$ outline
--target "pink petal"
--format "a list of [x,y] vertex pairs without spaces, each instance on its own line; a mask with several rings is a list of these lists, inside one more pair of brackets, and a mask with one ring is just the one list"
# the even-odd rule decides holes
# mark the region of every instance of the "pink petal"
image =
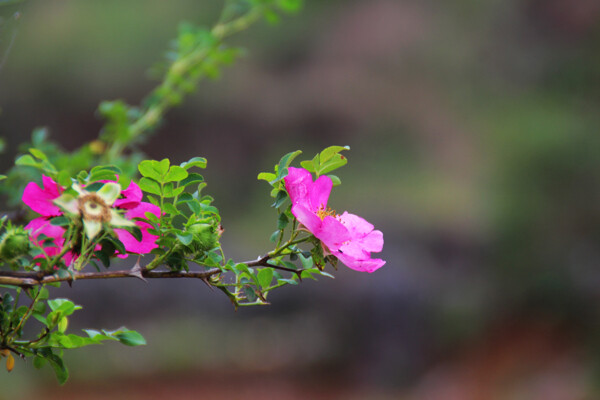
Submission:
[[291,212],[295,216],[299,223],[305,226],[307,230],[316,235],[316,233],[321,231],[321,226],[323,221],[313,212],[301,204],[292,205]]
[[337,249],[346,241],[350,240],[350,234],[344,225],[334,217],[327,216],[323,219],[320,231],[312,233],[322,241],[329,250],[333,251]]
[[121,194],[123,197],[116,200],[114,204],[114,207],[125,209],[131,209],[137,207],[140,203],[142,199],[143,194],[140,188],[136,183],[132,181],[129,185],[127,189],[122,190]]
[[317,210],[321,207],[326,208],[327,204],[332,188],[333,184],[331,178],[325,176],[321,176],[310,186],[309,191],[309,197],[313,212]]
[[344,264],[348,267],[355,270],[362,272],[366,272],[371,273],[385,265],[385,261],[381,259],[368,259],[364,260],[356,259],[347,256],[343,254],[336,254],[336,257]]
[[345,211],[342,215],[339,216],[340,221],[346,226],[351,233],[353,237],[360,237],[364,236],[374,230],[374,226],[364,219],[363,218]]
[[[156,243],[158,236],[150,234],[147,227],[141,227],[142,236],[142,240],[138,241],[133,235],[126,230],[122,229],[114,229],[119,239],[123,244],[127,252],[139,254],[145,254],[158,247]],[[139,225],[138,221],[135,223]]]
[[384,241],[382,232],[378,230],[374,230],[367,235],[362,238],[361,243],[365,251],[370,252],[380,252],[383,248]]
[[333,254],[337,256],[340,254],[344,254],[347,258],[348,257],[355,259],[360,259],[362,260],[370,258],[370,253],[365,251],[362,245],[358,240],[352,240],[347,242],[340,246],[338,251]]
[[137,207],[130,209],[125,213],[125,217],[129,219],[138,218],[146,218],[145,213],[149,212],[153,214],[160,219],[161,211],[159,207],[150,203],[146,202],[140,202]]
[[[139,254],[145,254],[158,247],[156,241],[159,237],[148,232],[152,225],[142,221],[135,221],[136,225],[141,229],[142,236],[142,240],[138,241],[131,233],[124,229],[113,229],[123,244],[128,252]],[[126,212],[125,217],[129,219],[138,218],[145,218],[145,213],[150,212],[160,218],[160,208],[150,203],[145,202],[141,202],[138,206]]]
[[62,238],[65,232],[65,229],[59,226],[55,226],[51,224],[49,220],[43,217],[38,218],[34,219],[27,224],[24,229],[31,231],[32,236],[36,238],[41,234],[43,234],[51,238],[56,238],[54,239]]
[[44,176],[42,177],[43,183],[43,189],[38,186],[35,182],[31,182],[26,186],[21,200],[34,211],[44,216],[57,216],[62,214],[62,213],[59,207],[53,204],[53,200],[60,196],[60,188],[55,181],[48,177]]
[[288,174],[284,179],[286,189],[288,192],[292,205],[299,203],[306,204],[309,200],[309,190],[312,183],[312,174],[303,168],[288,167]]

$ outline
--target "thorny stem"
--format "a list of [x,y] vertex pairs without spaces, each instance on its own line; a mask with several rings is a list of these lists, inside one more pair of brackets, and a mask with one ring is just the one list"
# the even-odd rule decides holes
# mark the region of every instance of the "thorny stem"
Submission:
[[[104,279],[134,277],[151,278],[195,278],[206,279],[223,271],[219,268],[212,268],[205,271],[196,272],[174,271],[153,271],[171,252],[175,250],[176,246],[164,254],[155,258],[145,267],[138,270],[127,270],[96,272],[74,272],[68,276],[60,276],[51,272],[37,271],[26,272],[10,271],[0,271],[0,284],[11,285],[21,287],[30,287],[55,282],[95,279]],[[303,269],[293,269],[268,263],[268,261],[280,255],[283,251],[291,246],[307,241],[310,237],[306,237],[294,240],[290,240],[278,249],[268,253],[256,260],[243,262],[245,264],[250,267],[263,266],[294,273],[299,276]],[[296,237],[297,231],[292,237]]]
[[205,271],[192,272],[178,271],[152,271],[142,267],[139,271],[131,270],[124,270],[97,272],[75,272],[71,275],[67,276],[49,275],[41,275],[36,272],[26,273],[22,273],[17,276],[7,276],[4,272],[0,273],[0,284],[4,284],[22,287],[29,287],[57,282],[97,279],[105,279],[133,277],[154,279],[155,278],[189,278],[206,279],[211,276],[223,272],[218,268],[212,268]]

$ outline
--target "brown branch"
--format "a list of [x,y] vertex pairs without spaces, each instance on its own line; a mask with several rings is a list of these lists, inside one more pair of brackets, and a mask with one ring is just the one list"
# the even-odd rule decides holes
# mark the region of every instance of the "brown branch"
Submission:
[[[136,264],[132,269],[112,271],[94,272],[74,272],[69,275],[61,276],[52,272],[36,271],[27,272],[15,271],[0,271],[0,284],[24,287],[29,287],[56,282],[71,282],[79,280],[100,279],[125,278],[135,277],[139,279],[182,278],[193,278],[200,279],[206,282],[209,277],[222,272],[220,268],[214,268],[203,271],[194,272],[176,271],[161,271],[149,270]],[[272,257],[269,253],[255,260],[243,262],[249,267],[253,267],[262,266],[293,273],[301,279],[301,273],[306,269],[294,269],[268,263]]]
[[282,266],[270,264],[268,262],[272,257],[269,253],[255,260],[243,262],[245,264],[249,267],[254,267],[258,266],[269,267],[274,269],[288,272],[292,272],[298,276],[299,280],[302,280],[301,273],[306,269],[302,268],[298,269],[294,269]]
[[149,271],[143,268],[136,271],[135,269],[114,271],[94,272],[75,272],[68,276],[59,276],[55,274],[42,276],[37,272],[33,272],[29,273],[25,272],[20,273],[16,277],[14,272],[6,273],[0,271],[0,284],[10,285],[24,287],[28,287],[56,282],[70,282],[79,280],[98,279],[126,278],[130,277],[143,278],[195,278],[205,280],[211,276],[223,272],[218,268],[214,268],[204,271],[193,272],[177,271]]

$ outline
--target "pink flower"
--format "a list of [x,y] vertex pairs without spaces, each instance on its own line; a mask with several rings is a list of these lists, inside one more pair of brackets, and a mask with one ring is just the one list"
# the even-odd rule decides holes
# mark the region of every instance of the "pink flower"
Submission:
[[[42,176],[43,188],[40,188],[35,182],[30,182],[25,188],[22,198],[23,202],[36,212],[43,216],[34,219],[25,226],[25,229],[31,231],[33,241],[37,246],[41,245],[41,241],[40,234],[52,239],[52,244],[43,247],[43,251],[47,256],[51,257],[59,253],[65,241],[64,237],[65,229],[61,227],[50,224],[50,218],[62,215],[62,212],[58,206],[54,205],[53,200],[59,197],[63,190],[51,177]],[[76,256],[70,252],[65,257],[65,261],[67,265],[71,263]]]
[[[44,248],[45,253],[49,256],[57,254],[64,244],[64,237],[65,229],[51,224],[50,219],[57,216],[63,215],[63,211],[53,202],[59,198],[64,190],[51,178],[43,176],[43,189],[33,182],[29,183],[26,187],[22,198],[23,202],[43,216],[31,221],[25,228],[31,231],[34,241],[39,242],[38,238],[42,234],[50,238],[54,239],[53,244]],[[131,182],[128,188],[120,192],[120,197],[116,199],[112,205],[114,208],[126,210],[125,219],[145,218],[145,212],[150,212],[159,217],[161,208],[149,203],[141,202],[142,192],[137,184]],[[138,241],[131,233],[124,229],[114,229],[118,237],[122,241],[127,252],[138,254],[144,254],[157,247],[156,242],[158,236],[150,234],[148,230],[152,226],[144,221],[133,221],[140,229],[142,233],[142,240]],[[76,258],[76,254],[67,253],[64,260],[69,264]]]
[[288,167],[288,174],[284,180],[292,205],[291,211],[298,221],[310,232],[321,241],[328,254],[332,254],[348,267],[360,271],[373,272],[384,265],[385,261],[378,259],[372,259],[370,253],[381,251],[383,246],[383,234],[361,217],[345,212],[341,215],[337,215],[334,211],[327,207],[327,202],[333,185],[331,179],[323,175],[313,182],[311,173],[303,168]]
[[339,218],[343,225],[346,226],[350,234],[350,239],[342,244],[333,254],[343,263],[350,268],[360,271],[373,272],[383,266],[386,262],[381,259],[372,259],[370,253],[373,252],[379,252],[382,250],[384,241],[382,232],[378,230],[374,230],[374,226],[362,218],[348,212],[344,212]]
[[[142,234],[142,238],[140,242],[128,231],[124,229],[114,229],[119,239],[124,245],[125,249],[129,252],[137,254],[145,254],[158,247],[156,243],[158,236],[152,234],[147,231],[153,227],[148,223],[140,220],[136,220],[135,223],[140,229]],[[147,202],[140,202],[137,206],[128,210],[125,214],[125,218],[129,219],[138,218],[146,218],[144,213],[149,212],[153,214],[157,217],[160,217],[161,213],[159,207]],[[132,182],[130,186],[134,185],[140,189],[138,185]],[[121,258],[126,258],[124,254]]]
[[42,176],[43,188],[41,188],[34,182],[30,182],[25,188],[22,198],[23,202],[27,205],[34,211],[45,217],[52,217],[62,215],[60,208],[53,203],[53,200],[59,197],[63,190],[51,177]]

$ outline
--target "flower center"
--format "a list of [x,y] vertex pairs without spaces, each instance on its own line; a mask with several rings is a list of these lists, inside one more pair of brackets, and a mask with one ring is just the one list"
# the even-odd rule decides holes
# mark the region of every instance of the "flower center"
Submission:
[[338,216],[334,210],[330,208],[325,208],[322,204],[317,211],[316,214],[321,220],[328,216],[336,217]]
[[102,198],[95,193],[87,193],[78,199],[79,204],[78,206],[81,214],[84,220],[102,222],[110,222],[111,218],[110,208],[106,204]]

